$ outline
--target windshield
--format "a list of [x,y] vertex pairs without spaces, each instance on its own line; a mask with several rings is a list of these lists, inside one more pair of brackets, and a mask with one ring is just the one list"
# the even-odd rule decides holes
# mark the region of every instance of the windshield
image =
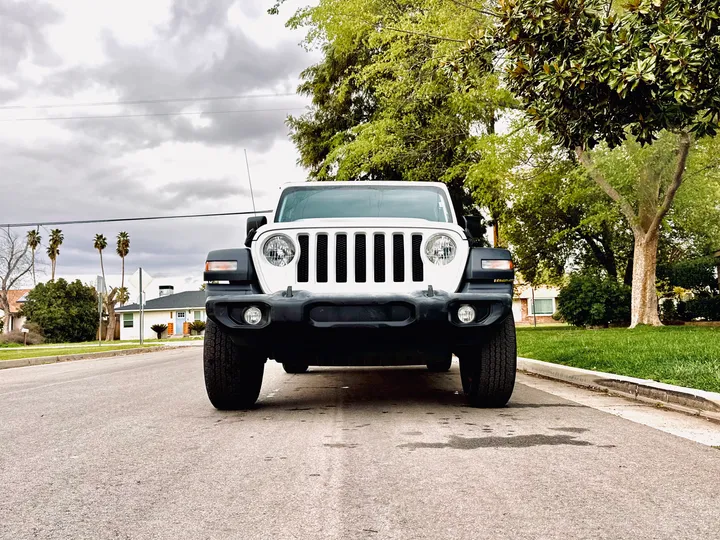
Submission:
[[336,186],[320,186],[289,188],[282,194],[275,222],[289,222],[304,219],[329,218],[414,218],[437,222],[450,223],[452,219],[449,204],[445,195],[441,189],[429,186],[344,186],[340,187]]

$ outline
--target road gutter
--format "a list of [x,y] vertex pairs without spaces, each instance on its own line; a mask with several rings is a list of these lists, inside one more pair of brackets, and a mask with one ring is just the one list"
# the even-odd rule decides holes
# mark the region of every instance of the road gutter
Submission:
[[553,380],[565,382],[577,386],[597,390],[632,399],[720,422],[720,393],[712,392],[666,384],[650,380],[594,371],[524,358],[518,358],[518,370],[525,373]]
[[152,347],[136,348],[105,351],[101,351],[94,353],[83,353],[67,355],[58,355],[16,359],[8,360],[0,360],[0,369],[31,366],[88,359],[122,356],[131,355],[161,351],[178,348],[173,346],[154,346]]

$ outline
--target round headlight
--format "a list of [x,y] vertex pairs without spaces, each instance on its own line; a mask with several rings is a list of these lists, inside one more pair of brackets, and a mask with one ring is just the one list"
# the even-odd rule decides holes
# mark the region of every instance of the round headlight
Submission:
[[268,262],[275,266],[281,267],[286,266],[292,261],[295,255],[295,247],[291,239],[283,235],[274,235],[265,242],[263,249],[263,254]]
[[448,236],[444,234],[438,234],[431,237],[426,243],[425,252],[431,263],[438,265],[448,265],[455,257],[457,249],[456,243]]
[[471,323],[475,318],[475,310],[472,306],[468,305],[462,305],[458,310],[457,314],[458,318],[462,323],[467,324]]
[[252,306],[245,310],[243,317],[246,323],[250,325],[256,325],[260,323],[262,319],[262,312],[258,307]]

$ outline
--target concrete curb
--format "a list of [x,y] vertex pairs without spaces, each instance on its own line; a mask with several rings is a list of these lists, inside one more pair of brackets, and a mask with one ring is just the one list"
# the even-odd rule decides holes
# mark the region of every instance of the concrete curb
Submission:
[[564,382],[578,386],[602,391],[665,407],[682,412],[704,417],[720,422],[720,393],[711,392],[661,383],[655,381],[599,372],[524,358],[518,358],[518,370],[526,373]]
[[140,354],[175,349],[179,347],[169,346],[158,346],[156,347],[137,348],[108,351],[102,351],[94,353],[85,353],[69,355],[58,355],[8,360],[0,360],[0,369],[31,366],[64,362],[87,359],[113,357]]

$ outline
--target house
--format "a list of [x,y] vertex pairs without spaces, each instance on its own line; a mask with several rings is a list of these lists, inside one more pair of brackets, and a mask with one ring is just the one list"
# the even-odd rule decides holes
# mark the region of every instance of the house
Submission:
[[17,289],[8,291],[8,299],[10,310],[10,314],[4,314],[2,310],[0,310],[0,317],[4,318],[3,332],[7,332],[20,330],[23,326],[25,322],[25,318],[20,316],[19,312],[26,299],[30,289]]
[[552,287],[541,286],[534,288],[527,284],[519,284],[516,288],[516,292],[512,306],[515,322],[521,324],[533,324],[536,319],[538,323],[548,324],[556,322],[551,318],[557,309],[557,297],[559,293],[559,289]]
[[[206,321],[205,301],[206,297],[205,291],[188,291],[172,294],[167,294],[145,302],[144,311],[144,325],[143,338],[152,339],[157,337],[151,327],[156,324],[164,324],[169,327],[164,337],[190,335],[189,324],[195,321]],[[116,308],[115,312],[119,315],[120,335],[120,340],[137,340],[140,336],[140,305],[136,303]]]

